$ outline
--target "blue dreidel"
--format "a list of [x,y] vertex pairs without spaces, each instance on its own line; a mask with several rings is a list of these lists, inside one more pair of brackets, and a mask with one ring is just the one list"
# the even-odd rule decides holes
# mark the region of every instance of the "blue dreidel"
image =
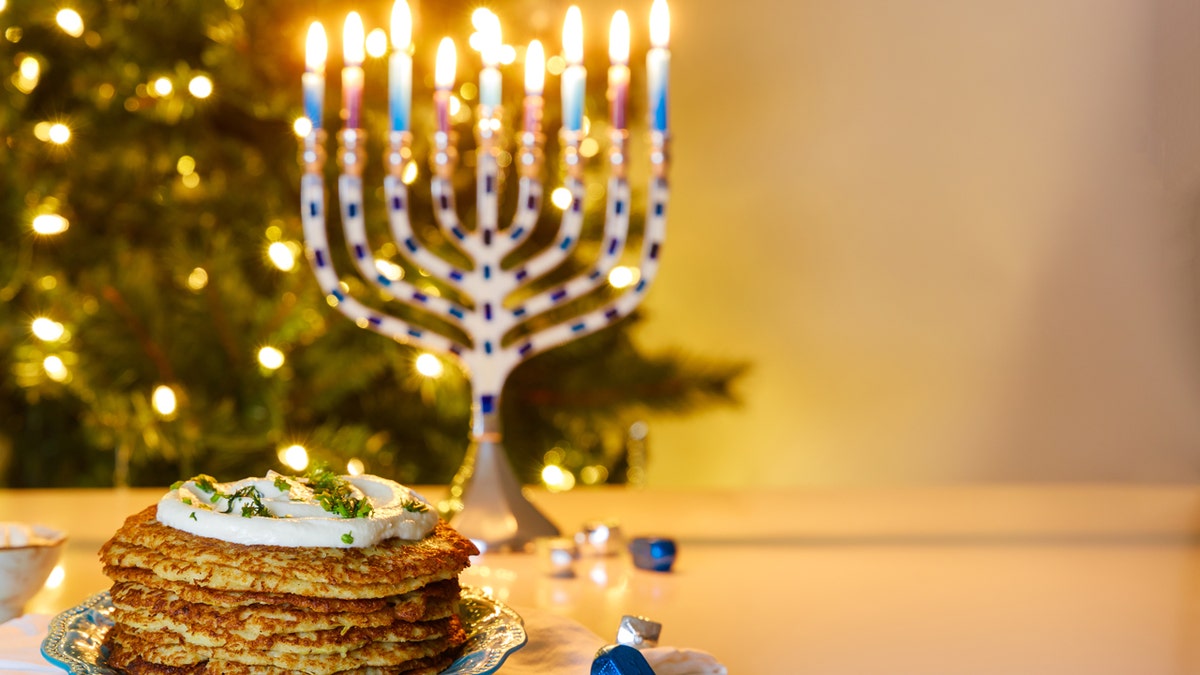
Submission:
[[654,675],[654,672],[643,655],[636,649],[627,645],[608,645],[599,650],[590,670],[591,675]]

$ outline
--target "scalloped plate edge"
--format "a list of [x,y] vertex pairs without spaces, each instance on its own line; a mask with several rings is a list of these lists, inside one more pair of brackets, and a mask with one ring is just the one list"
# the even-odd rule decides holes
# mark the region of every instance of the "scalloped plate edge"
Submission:
[[[463,587],[462,592],[462,606],[460,610],[468,635],[463,654],[444,671],[443,675],[489,675],[496,672],[511,654],[525,646],[529,640],[522,619],[513,609],[472,587]],[[42,642],[41,653],[50,663],[74,675],[118,675],[114,670],[104,665],[103,640],[112,624],[108,616],[112,609],[108,590],[88,597],[81,603],[58,614],[51,619],[47,636]]]

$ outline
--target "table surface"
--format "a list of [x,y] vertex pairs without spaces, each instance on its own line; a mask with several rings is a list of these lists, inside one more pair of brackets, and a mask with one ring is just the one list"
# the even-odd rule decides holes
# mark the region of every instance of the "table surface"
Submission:
[[[680,491],[598,488],[557,494],[535,491],[529,495],[568,534],[597,519],[616,520],[626,536],[666,535],[679,542],[679,557],[673,573],[654,573],[633,568],[627,555],[581,558],[573,578],[554,578],[542,572],[536,555],[485,552],[462,577],[466,584],[484,587],[515,607],[535,607],[573,618],[610,640],[622,614],[641,614],[663,623],[662,644],[709,650],[737,674],[799,673],[827,675],[879,673],[1150,675],[1200,673],[1200,486],[1062,486],[1048,485],[891,489]],[[39,521],[69,531],[61,584],[43,589],[26,610],[54,614],[107,587],[95,552],[126,517],[158,499],[162,489],[74,490],[0,490],[0,520]]]

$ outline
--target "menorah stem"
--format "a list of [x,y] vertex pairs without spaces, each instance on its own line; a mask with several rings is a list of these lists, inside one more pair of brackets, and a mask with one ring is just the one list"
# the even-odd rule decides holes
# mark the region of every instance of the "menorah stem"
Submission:
[[461,533],[474,541],[481,551],[510,549],[519,551],[529,549],[536,538],[559,536],[560,530],[536,508],[524,495],[521,484],[516,478],[498,437],[473,439],[466,458],[451,488],[451,502],[460,500],[458,512],[450,522]]

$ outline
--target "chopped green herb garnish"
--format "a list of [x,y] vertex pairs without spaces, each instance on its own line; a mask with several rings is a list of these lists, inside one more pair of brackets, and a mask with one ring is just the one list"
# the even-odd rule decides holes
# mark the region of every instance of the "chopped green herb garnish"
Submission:
[[185,498],[181,498],[182,503],[189,506],[193,504],[193,500],[191,498],[183,497]]
[[184,485],[184,481],[174,481],[169,488],[170,491],[174,491],[178,489]]
[[196,521],[197,519],[196,514],[194,511],[190,513],[189,516],[193,521]]
[[429,506],[422,501],[410,499],[405,499],[401,505],[404,511],[418,513],[423,513],[429,510]]
[[275,488],[281,492],[290,492],[290,484],[287,479],[282,476],[277,476],[274,480],[274,484]]
[[347,532],[341,536],[342,543],[351,544],[354,542],[354,538],[351,532]]
[[360,518],[369,516],[373,509],[368,499],[354,497],[349,482],[324,466],[319,466],[309,471],[305,477],[316,501],[326,511],[344,518]]
[[227,496],[228,502],[226,513],[232,511],[234,500],[239,499],[249,500],[250,503],[241,505],[241,516],[248,518],[254,516],[273,517],[273,515],[262,501],[262,493],[252,485],[240,489]]
[[217,481],[215,478],[205,474],[201,474],[192,479],[199,489],[207,493],[213,493],[217,492],[215,485]]

